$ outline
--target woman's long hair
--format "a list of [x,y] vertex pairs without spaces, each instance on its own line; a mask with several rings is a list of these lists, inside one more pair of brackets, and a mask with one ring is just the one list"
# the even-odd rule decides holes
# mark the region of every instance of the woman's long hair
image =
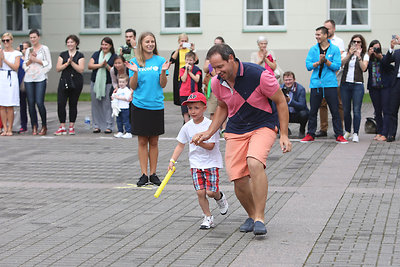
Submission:
[[[373,42],[372,40],[368,47],[368,52],[370,48],[377,44],[379,44],[380,49],[382,49],[381,43],[377,40],[373,40]],[[373,60],[375,58],[375,54],[374,53],[372,54],[370,59]]]
[[352,36],[351,40],[348,45],[348,50],[346,51],[350,51],[351,46],[354,39],[356,38],[360,38],[361,40],[361,46],[362,50],[361,52],[362,56],[365,55],[366,51],[367,51],[365,38],[360,34],[356,34]]
[[144,67],[145,65],[145,59],[144,54],[143,47],[142,43],[145,37],[150,36],[151,36],[154,38],[155,42],[155,46],[153,52],[154,55],[158,55],[157,44],[156,39],[153,33],[149,32],[145,32],[141,34],[139,40],[138,39],[138,44],[137,46],[138,52],[136,56],[137,61],[140,67]]
[[[111,45],[110,52],[113,54],[115,54],[115,51],[112,39],[109,37],[104,37],[101,42],[102,43],[103,41]],[[102,50],[100,46],[99,52],[102,52],[100,51]]]

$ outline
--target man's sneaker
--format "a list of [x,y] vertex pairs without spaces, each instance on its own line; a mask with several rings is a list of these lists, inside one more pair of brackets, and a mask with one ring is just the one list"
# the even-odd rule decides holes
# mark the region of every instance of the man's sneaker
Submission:
[[253,231],[254,235],[265,235],[267,232],[267,230],[264,223],[260,221],[256,221],[254,224],[254,229]]
[[132,138],[132,134],[127,132],[128,133],[125,133],[122,137],[122,138],[127,139],[128,139]]
[[139,178],[139,182],[138,180],[137,185],[139,187],[146,185],[148,182],[148,176],[144,174]]
[[61,127],[59,127],[59,129],[53,134],[57,136],[63,135],[66,135],[67,133],[65,128]]
[[339,135],[336,139],[336,143],[346,144],[349,142],[341,135]]
[[114,134],[114,137],[119,138],[123,137],[124,134],[121,132],[116,133],[118,134]]
[[352,139],[352,141],[358,143],[359,141],[359,137],[357,133],[354,133]]
[[351,139],[352,137],[351,133],[346,131],[345,132],[345,133],[343,137],[347,140]]
[[307,143],[315,141],[314,140],[313,136],[309,134],[308,134],[299,142],[303,143]]
[[200,229],[209,229],[214,227],[215,226],[213,220],[213,216],[204,216],[204,218],[202,224],[200,225]]
[[75,135],[75,132],[74,128],[69,128],[69,132],[68,130],[69,135]]
[[250,232],[254,230],[254,220],[252,218],[248,218],[240,227],[240,232]]
[[155,173],[151,175],[150,178],[150,182],[158,186],[162,183],[161,182],[156,174]]
[[221,214],[224,215],[226,214],[228,210],[228,206],[229,206],[225,196],[222,192],[223,191],[219,191],[221,195],[221,198],[218,200],[216,200],[218,206]]
[[327,136],[327,132],[325,131],[320,130],[316,132],[315,137],[326,137]]

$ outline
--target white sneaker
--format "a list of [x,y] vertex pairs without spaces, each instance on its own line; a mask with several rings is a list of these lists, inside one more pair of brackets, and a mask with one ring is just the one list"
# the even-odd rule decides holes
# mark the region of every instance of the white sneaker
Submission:
[[221,190],[220,193],[223,196],[218,200],[216,200],[216,202],[219,208],[221,214],[224,215],[227,213],[228,209],[229,206],[225,196],[222,192]]
[[354,133],[352,138],[353,142],[359,143],[357,142],[359,142],[359,137],[357,133]]
[[352,134],[349,132],[345,131],[345,133],[343,137],[347,140],[352,139]]
[[130,133],[125,133],[122,137],[122,138],[128,139],[132,138],[132,134]]
[[202,223],[200,227],[200,229],[209,229],[214,227],[215,226],[213,222],[213,216],[204,216],[203,222]]
[[114,134],[114,137],[119,138],[123,137],[124,134],[121,132],[116,133],[118,134]]

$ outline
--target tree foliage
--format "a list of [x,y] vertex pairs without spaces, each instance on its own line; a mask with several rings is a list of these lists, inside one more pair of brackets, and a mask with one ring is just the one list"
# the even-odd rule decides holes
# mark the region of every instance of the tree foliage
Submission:
[[15,2],[22,4],[24,8],[28,8],[32,5],[41,5],[43,4],[43,0],[12,0]]

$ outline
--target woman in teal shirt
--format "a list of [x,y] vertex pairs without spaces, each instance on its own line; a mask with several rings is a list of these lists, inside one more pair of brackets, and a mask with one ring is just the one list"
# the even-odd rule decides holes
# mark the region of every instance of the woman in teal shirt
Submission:
[[[137,52],[137,56],[125,64],[129,68],[130,86],[134,91],[132,103],[133,104],[132,115],[132,134],[138,135],[138,154],[142,175],[137,183],[138,186],[146,185],[149,181],[154,184],[158,185],[162,184],[156,174],[158,155],[158,145],[159,135],[164,134],[164,102],[163,89],[167,83],[168,68],[171,64],[162,57],[158,56],[157,46],[155,36],[149,32],[141,33],[138,43]],[[150,172],[148,172],[148,161],[150,166]],[[149,178],[148,173],[151,174]]]

